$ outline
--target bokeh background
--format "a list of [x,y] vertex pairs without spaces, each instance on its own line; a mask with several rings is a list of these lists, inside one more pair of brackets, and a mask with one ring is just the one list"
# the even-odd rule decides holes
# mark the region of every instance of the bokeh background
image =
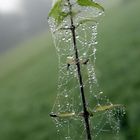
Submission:
[[[0,140],[56,140],[56,129],[54,124],[48,114],[53,106],[57,91],[57,78],[58,74],[57,61],[57,55],[55,49],[49,30],[47,19],[47,15],[52,3],[52,0],[0,0]],[[100,21],[98,29],[98,38],[96,68],[97,77],[101,89],[110,99],[114,103],[124,104],[126,108],[126,114],[121,122],[121,135],[120,133],[121,140],[140,140],[140,20],[139,16],[140,12],[140,0],[105,0],[99,0],[106,9],[105,14]]]

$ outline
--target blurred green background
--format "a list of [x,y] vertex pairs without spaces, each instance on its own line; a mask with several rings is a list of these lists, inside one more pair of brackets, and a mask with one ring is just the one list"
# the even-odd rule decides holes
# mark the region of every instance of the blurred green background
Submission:
[[[56,129],[54,123],[48,115],[54,103],[57,91],[57,77],[58,67],[56,51],[50,34],[48,31],[44,31],[47,20],[44,20],[44,28],[37,28],[38,26],[33,27],[38,31],[34,32],[27,36],[25,33],[24,40],[20,40],[20,45],[14,45],[17,46],[6,49],[2,48],[2,38],[0,43],[1,47],[0,60],[0,140],[56,140]],[[110,99],[114,103],[124,104],[126,108],[126,115],[122,121],[121,126],[121,140],[140,140],[140,61],[140,21],[139,14],[140,0],[119,0],[118,2],[109,0],[103,4],[106,10],[105,15],[101,20],[98,29],[98,38],[96,68],[97,77],[101,89]],[[1,36],[4,32],[0,32]]]

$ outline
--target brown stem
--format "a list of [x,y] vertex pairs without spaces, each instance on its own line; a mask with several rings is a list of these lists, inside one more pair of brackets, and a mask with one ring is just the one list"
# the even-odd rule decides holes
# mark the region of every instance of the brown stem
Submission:
[[77,68],[78,76],[80,87],[80,91],[83,107],[83,111],[84,113],[83,118],[84,116],[86,130],[87,136],[87,140],[91,140],[92,138],[91,139],[91,134],[89,122],[89,114],[87,110],[87,106],[85,96],[83,82],[81,70],[81,66],[80,65],[78,52],[76,40],[75,27],[73,20],[72,11],[72,5],[70,1],[71,0],[67,0],[68,2],[69,9],[70,13],[71,27],[71,29],[70,27],[72,33],[73,43],[75,53],[76,63]]

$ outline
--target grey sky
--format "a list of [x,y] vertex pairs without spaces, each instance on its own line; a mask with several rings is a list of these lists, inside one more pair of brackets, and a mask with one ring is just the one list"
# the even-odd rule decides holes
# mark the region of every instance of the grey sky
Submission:
[[8,12],[10,13],[4,12],[0,12],[0,53],[6,50],[31,37],[38,34],[40,32],[44,31],[48,29],[47,18],[48,13],[51,6],[52,1],[50,0],[20,0],[22,5],[19,7],[21,10],[22,11]]

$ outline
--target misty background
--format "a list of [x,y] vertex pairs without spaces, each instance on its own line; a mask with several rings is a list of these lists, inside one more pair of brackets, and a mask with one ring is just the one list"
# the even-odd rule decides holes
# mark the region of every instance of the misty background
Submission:
[[[11,48],[15,46],[19,43],[29,39],[32,37],[37,35],[42,32],[48,31],[48,27],[47,18],[48,13],[51,6],[52,2],[51,0],[18,0],[19,1],[17,5],[12,9],[14,10],[9,11],[3,8],[3,11],[0,10],[0,52],[4,52],[5,51],[9,48]],[[12,3],[12,1],[14,2],[17,0],[9,0],[7,3],[9,2]],[[0,0],[3,1],[5,0]],[[1,5],[0,8],[2,7]]]

